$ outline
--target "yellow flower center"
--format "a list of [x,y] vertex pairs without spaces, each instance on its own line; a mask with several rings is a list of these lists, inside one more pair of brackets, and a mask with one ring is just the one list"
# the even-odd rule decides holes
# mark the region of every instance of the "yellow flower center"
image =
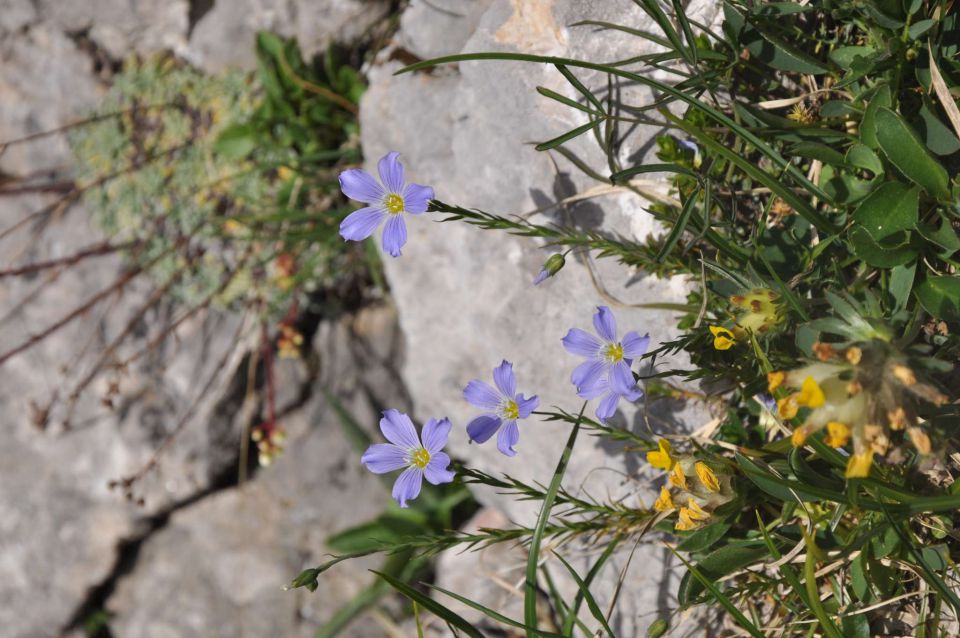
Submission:
[[508,400],[502,405],[501,411],[503,418],[510,420],[515,420],[519,418],[519,407],[515,400]]
[[614,344],[609,344],[604,351],[604,356],[613,363],[617,363],[623,360],[624,358],[623,348],[621,344],[618,343]]
[[410,460],[411,465],[419,469],[424,469],[430,461],[431,457],[430,453],[424,448],[419,448],[411,453]]
[[384,199],[384,205],[387,211],[391,214],[399,214],[404,212],[405,205],[403,197],[399,194],[391,193]]

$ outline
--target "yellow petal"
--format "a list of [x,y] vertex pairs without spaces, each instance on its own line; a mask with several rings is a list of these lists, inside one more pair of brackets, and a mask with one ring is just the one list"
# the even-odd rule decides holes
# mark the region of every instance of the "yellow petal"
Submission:
[[845,478],[864,478],[868,476],[872,462],[873,452],[871,449],[866,452],[852,455],[848,462],[845,473]]
[[794,447],[798,447],[802,446],[805,442],[809,434],[809,432],[806,426],[801,426],[796,428],[793,432],[791,436],[791,443]]
[[648,451],[646,457],[649,463],[654,467],[668,471],[672,470],[676,460],[671,455],[671,446],[668,440],[661,438],[658,442],[659,451]]
[[675,507],[670,493],[666,487],[662,487],[659,498],[654,502],[654,509],[660,512],[673,510]]
[[786,376],[784,372],[779,371],[767,373],[768,387],[768,392],[772,394],[781,386],[784,381]]
[[720,491],[720,485],[718,479],[712,469],[703,462],[697,462],[695,465],[695,471],[702,484],[710,491],[716,493]]
[[678,462],[668,478],[671,483],[680,489],[687,490],[688,488],[686,477],[681,465]]
[[729,330],[723,327],[717,326],[710,326],[709,329],[714,337],[714,348],[717,350],[729,350],[736,342],[734,334]]
[[697,528],[699,524],[691,518],[689,510],[686,508],[681,508],[679,512],[678,519],[675,525],[675,529],[679,531],[688,531]]
[[694,501],[692,497],[688,497],[687,508],[689,512],[689,515],[692,519],[700,521],[710,519],[710,514],[705,511]]
[[788,420],[795,417],[799,408],[796,394],[794,394],[779,400],[777,403],[779,415],[784,419]]
[[827,435],[825,439],[825,443],[830,446],[836,448],[843,447],[849,441],[850,433],[850,429],[843,423],[835,421],[831,421],[827,423]]
[[814,408],[823,406],[825,402],[825,397],[823,392],[816,380],[811,376],[807,376],[802,385],[801,390],[798,394],[796,403],[800,406]]

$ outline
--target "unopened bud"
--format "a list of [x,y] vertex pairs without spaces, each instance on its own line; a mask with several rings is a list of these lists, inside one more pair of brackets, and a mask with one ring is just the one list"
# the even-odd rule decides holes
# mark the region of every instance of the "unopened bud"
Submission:
[[546,261],[534,281],[534,285],[538,285],[546,279],[555,275],[565,266],[565,259],[564,255],[560,253],[557,253],[550,256]]

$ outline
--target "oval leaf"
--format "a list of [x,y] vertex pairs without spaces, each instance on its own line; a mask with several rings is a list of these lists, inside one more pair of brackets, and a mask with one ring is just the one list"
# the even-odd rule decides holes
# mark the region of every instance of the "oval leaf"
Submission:
[[932,196],[944,200],[949,198],[948,177],[946,170],[933,156],[910,126],[889,108],[881,108],[876,112],[877,136],[878,144],[888,159],[893,164],[908,178],[922,187]]
[[898,182],[885,182],[865,199],[854,212],[853,219],[877,242],[897,232],[911,229],[916,225],[918,218],[919,188]]

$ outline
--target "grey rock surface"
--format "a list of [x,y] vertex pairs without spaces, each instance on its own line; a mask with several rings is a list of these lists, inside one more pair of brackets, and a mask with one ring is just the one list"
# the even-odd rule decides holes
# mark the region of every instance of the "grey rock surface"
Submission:
[[[473,378],[488,379],[501,358],[513,361],[521,392],[538,394],[544,409],[556,406],[576,413],[580,405],[568,378],[578,360],[564,351],[559,341],[571,326],[589,329],[596,305],[611,305],[622,331],[649,332],[655,345],[678,336],[671,313],[636,307],[646,303],[683,303],[692,283],[680,279],[666,280],[624,268],[609,260],[570,259],[562,273],[535,289],[530,283],[549,253],[527,240],[455,223],[438,224],[434,215],[409,218],[409,240],[401,259],[384,258],[409,348],[404,370],[419,418],[449,415],[455,424],[450,449],[466,463],[494,474],[504,472],[526,481],[549,482],[570,426],[531,419],[522,423],[518,457],[500,456],[493,443],[469,445],[463,428],[476,411],[462,399],[462,388]],[[362,103],[361,118],[367,168],[375,171],[377,159],[390,150],[400,150],[409,181],[433,185],[440,200],[504,215],[538,212],[533,220],[554,220],[641,240],[660,229],[644,208],[649,203],[633,193],[609,189],[571,205],[549,208],[563,199],[599,186],[561,157],[536,152],[529,143],[550,139],[583,123],[581,113],[536,94],[541,85],[575,99],[579,97],[556,70],[547,65],[506,62],[464,62],[454,67],[394,77],[398,64],[386,61],[370,70],[371,86]],[[650,51],[648,42],[628,35],[569,25],[586,18],[644,27],[642,14],[630,0],[612,2],[493,0],[474,24],[463,51],[509,51],[604,61],[629,58]],[[654,477],[638,454],[582,436],[574,452],[564,482],[572,492],[649,507],[654,497]],[[653,620],[670,610],[668,591],[660,588],[671,569],[659,548],[641,545],[631,573],[616,616],[623,635],[640,635]],[[640,431],[670,432],[700,426],[711,418],[700,405],[661,402],[633,407],[622,404],[618,424]],[[452,44],[425,23],[404,18],[401,39],[414,52],[449,53]],[[537,507],[481,487],[476,496],[514,521],[530,524]],[[620,158],[628,166],[652,156],[654,128],[637,127],[621,149]],[[607,174],[606,161],[588,134],[570,145],[580,158]],[[620,97],[629,104],[650,101],[646,88],[623,85]],[[710,23],[717,13],[710,3],[696,3],[688,9]],[[617,574],[614,568],[599,587],[600,601],[612,594]],[[578,71],[581,81],[603,93],[606,79]],[[574,554],[575,564],[585,572],[590,559]],[[680,358],[660,361],[659,366],[685,365]],[[430,49],[432,42],[444,42],[445,51]],[[626,555],[613,562],[625,566]]]
[[256,62],[253,46],[256,33],[262,30],[269,30],[284,36],[296,36],[305,55],[309,57],[322,50],[332,43],[349,43],[363,36],[370,27],[384,17],[390,8],[387,0],[329,0],[322,2],[307,0],[218,0],[209,12],[202,16],[193,29],[185,55],[193,63],[206,71],[218,71],[228,67],[252,69]]
[[[171,636],[312,636],[325,620],[373,580],[367,570],[380,564],[377,557],[349,562],[325,574],[316,593],[301,589],[285,593],[282,588],[296,573],[325,561],[325,537],[377,516],[390,500],[387,488],[358,463],[359,452],[351,448],[342,433],[338,417],[319,393],[282,422],[288,434],[285,450],[276,463],[260,471],[253,482],[217,494],[174,513],[168,525],[144,542],[135,571],[121,580],[108,608],[117,618],[112,627],[116,635],[155,638]],[[385,306],[367,310],[347,320],[321,324],[313,344],[322,369],[311,386],[332,393],[360,423],[376,423],[381,402],[406,410],[403,385],[388,375],[400,341],[393,309]],[[354,621],[344,635],[359,637],[381,635],[382,631],[369,616]],[[303,375],[296,361],[280,368],[279,386],[295,385]]]

